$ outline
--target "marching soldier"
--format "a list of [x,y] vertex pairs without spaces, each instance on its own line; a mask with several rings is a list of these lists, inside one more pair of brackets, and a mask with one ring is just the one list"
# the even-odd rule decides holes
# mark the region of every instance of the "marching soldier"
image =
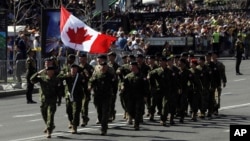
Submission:
[[[118,79],[115,73],[115,79],[113,87],[113,92],[111,102],[111,106],[110,110],[111,110],[110,112],[109,121],[111,121],[115,120],[116,111],[115,109],[115,105],[117,96],[118,86]],[[116,57],[116,53],[114,52],[109,52],[108,55],[108,66],[112,68],[114,68],[112,69],[116,72],[119,67],[120,67],[115,61]]]
[[[97,58],[97,64],[94,68],[93,76],[94,75],[98,74],[96,73],[100,74],[102,72],[103,66],[101,64],[105,62],[106,64],[107,62],[107,55],[101,54],[102,55],[98,55]],[[115,72],[113,68],[107,65],[107,71],[115,76]],[[97,118],[96,124],[100,124],[99,118]]]
[[191,83],[193,83],[193,75],[189,69],[188,68],[187,64],[187,60],[183,58],[182,58],[178,61],[178,65],[180,70],[179,74],[180,80],[179,78],[180,86],[178,98],[178,106],[180,110],[180,123],[184,123],[185,112],[187,108],[188,104],[187,102],[188,90],[188,82]]
[[[139,68],[141,73],[145,80],[147,79],[148,72],[150,71],[150,67],[145,63],[144,56],[142,54],[138,54],[136,57],[136,62],[137,60],[138,66]],[[147,116],[151,115],[150,114],[151,101],[150,100],[151,96],[150,98],[150,92],[148,91],[146,91],[147,97],[147,101],[145,101],[147,110]],[[146,87],[148,88],[149,87],[149,83],[147,81],[146,85],[147,85]]]
[[65,87],[66,108],[67,116],[68,114],[68,119],[70,123],[70,127],[68,127],[72,129],[72,134],[76,134],[77,132],[77,126],[79,126],[80,120],[80,114],[82,107],[82,101],[84,97],[84,93],[83,88],[84,90],[84,85],[87,85],[84,78],[79,72],[79,66],[75,64],[72,64],[70,67],[70,72],[69,72],[65,74],[59,74],[58,77],[59,78],[66,84]]
[[[155,78],[152,79],[149,79],[150,90],[150,93],[149,100],[151,104],[150,105],[149,116],[150,116],[149,120],[152,121],[154,121],[154,115],[156,111],[155,110],[156,106],[158,108],[158,112],[159,116],[161,114],[162,106],[162,100],[161,96],[162,97],[158,90],[159,89],[161,89],[156,87],[159,87],[155,84],[156,82]],[[150,76],[150,75],[154,75],[158,72],[157,71],[153,71],[158,68],[158,65],[156,65],[155,58],[155,56],[147,56],[147,61],[149,68],[150,66],[150,71],[149,71],[148,75],[148,79]],[[151,74],[149,74],[150,73],[151,71]],[[158,103],[159,102],[161,103]]]
[[213,52],[212,55],[212,60],[217,67],[219,72],[220,77],[219,77],[220,79],[215,87],[215,98],[214,102],[215,100],[214,113],[216,115],[218,115],[219,111],[218,113],[218,109],[220,108],[220,101],[222,88],[220,87],[224,86],[222,87],[226,87],[227,79],[225,71],[225,65],[221,62],[217,60],[218,56],[217,52]]
[[218,86],[221,80],[220,75],[219,69],[218,68],[211,59],[212,53],[213,52],[208,52],[208,54],[206,56],[206,64],[210,70],[210,73],[209,71],[211,78],[210,77],[211,85],[211,86],[209,90],[209,98],[208,101],[209,99],[208,107],[209,105],[208,109],[208,113],[207,116],[208,118],[212,118],[212,116],[215,104],[215,90],[216,86]]
[[170,91],[170,87],[171,89],[170,83],[173,82],[169,79],[171,79],[171,69],[170,71],[167,67],[166,61],[167,61],[166,57],[162,57],[164,58],[160,59],[160,67],[157,68],[149,72],[148,77],[150,84],[151,91],[153,92],[152,96],[152,100],[151,111],[150,120],[153,120],[154,117],[153,117],[155,110],[155,108],[156,106],[161,107],[161,108],[163,110],[159,111],[161,116],[161,124],[165,126],[166,124],[167,117],[169,112],[169,104],[168,106]]
[[190,84],[191,91],[190,89],[190,93],[189,97],[190,96],[189,100],[192,113],[191,114],[191,120],[196,121],[197,121],[197,117],[198,109],[200,104],[201,94],[201,85],[199,76],[200,72],[197,68],[198,64],[198,63],[197,59],[191,59],[190,62],[190,71],[192,72],[194,80],[195,84],[194,82],[191,86]]
[[122,57],[124,61],[122,66],[119,67],[116,72],[117,75],[119,80],[118,86],[118,90],[120,95],[120,99],[122,107],[124,110],[124,117],[122,118],[126,119],[128,118],[127,109],[126,103],[128,99],[127,99],[126,95],[122,90],[121,92],[121,87],[124,79],[126,75],[130,73],[131,72],[130,69],[130,62],[136,61],[135,60],[135,56],[133,55],[128,55],[130,56],[125,55]]
[[[89,83],[88,82],[91,77],[94,70],[92,66],[87,63],[87,54],[83,53],[80,53],[79,55],[79,59],[80,73],[84,76],[85,80],[85,83]],[[83,100],[81,113],[82,115],[82,122],[81,126],[83,127],[86,126],[89,120],[88,113],[88,108],[89,102],[91,99],[91,95],[89,90],[88,92],[87,85],[83,85],[85,86],[84,89],[84,98]]]
[[171,80],[172,80],[169,98],[168,107],[169,105],[170,121],[170,125],[174,125],[175,124],[174,119],[174,115],[177,113],[175,112],[179,112],[179,109],[177,109],[177,104],[178,92],[180,88],[179,78],[180,80],[179,73],[180,71],[178,67],[176,66],[175,66],[174,62],[176,58],[177,57],[171,56],[167,58],[167,61],[168,69],[170,69],[172,73],[171,76]]
[[146,93],[148,86],[146,83],[147,80],[144,79],[145,76],[141,73],[137,62],[131,62],[130,65],[131,69],[131,73],[127,74],[124,79],[123,84],[121,90],[125,93],[127,98],[129,99],[126,104],[129,116],[134,119],[134,128],[135,130],[139,130],[139,125],[143,117],[144,105],[144,101],[145,101],[147,97],[147,93]]
[[34,57],[35,53],[30,47],[27,51],[27,54],[28,56],[26,60],[26,73],[27,85],[27,89],[26,94],[27,104],[37,103],[34,100],[33,102],[32,95],[34,87],[34,85],[35,84],[31,83],[30,79],[32,75],[36,73],[37,69],[36,68],[36,61]]
[[204,119],[205,118],[205,114],[209,107],[209,91],[211,87],[211,73],[212,73],[208,66],[205,65],[205,57],[203,56],[201,56],[198,61],[199,66],[198,64],[197,68],[200,72],[199,76],[201,84],[202,89],[201,92],[201,107],[199,108],[201,112],[200,114],[200,118]]
[[108,68],[109,68],[106,62],[101,62],[99,71],[93,74],[89,81],[88,87],[89,91],[93,89],[94,93],[93,96],[94,100],[94,104],[96,108],[97,112],[98,120],[101,124],[101,135],[105,135],[107,134],[108,124],[109,115],[111,102],[113,92],[113,87],[115,79],[115,77],[113,73],[109,72]]
[[51,66],[34,74],[31,78],[31,82],[34,83],[40,82],[41,88],[40,94],[41,104],[40,108],[43,119],[46,125],[46,127],[44,131],[44,133],[47,133],[47,138],[51,138],[51,135],[53,131],[55,128],[54,120],[54,116],[56,111],[56,105],[57,103],[59,107],[61,103],[61,96],[59,92],[58,94],[58,90],[60,85],[61,84],[59,79],[57,78],[56,77],[55,72],[55,68]]

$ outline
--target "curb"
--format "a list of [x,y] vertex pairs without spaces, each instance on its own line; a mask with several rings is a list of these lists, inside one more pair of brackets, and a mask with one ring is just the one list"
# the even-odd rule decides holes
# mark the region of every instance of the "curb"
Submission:
[[[4,91],[0,91],[0,98],[5,97],[12,96],[21,95],[25,95],[26,91],[26,89],[21,89],[19,90],[12,90]],[[38,93],[39,92],[39,88],[34,88],[33,93]]]

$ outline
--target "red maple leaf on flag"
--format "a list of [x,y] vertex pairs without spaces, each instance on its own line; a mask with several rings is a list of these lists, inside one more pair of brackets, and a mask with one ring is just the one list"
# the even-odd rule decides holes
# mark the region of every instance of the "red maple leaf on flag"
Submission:
[[68,28],[68,29],[67,33],[70,39],[70,42],[77,44],[81,44],[85,41],[90,40],[92,36],[91,36],[88,34],[86,34],[87,30],[88,29],[84,29],[84,27],[77,27],[76,33],[74,29],[75,28]]

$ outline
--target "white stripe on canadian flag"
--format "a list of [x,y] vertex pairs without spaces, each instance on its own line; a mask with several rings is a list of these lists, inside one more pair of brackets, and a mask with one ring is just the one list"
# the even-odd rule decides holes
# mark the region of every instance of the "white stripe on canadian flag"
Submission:
[[96,31],[77,18],[71,14],[63,7],[61,7],[60,27],[61,35],[61,39],[63,43],[67,46],[76,50],[78,50],[85,51],[91,53],[104,53],[108,52],[109,49],[112,42],[116,40],[116,38],[114,37],[109,36]]

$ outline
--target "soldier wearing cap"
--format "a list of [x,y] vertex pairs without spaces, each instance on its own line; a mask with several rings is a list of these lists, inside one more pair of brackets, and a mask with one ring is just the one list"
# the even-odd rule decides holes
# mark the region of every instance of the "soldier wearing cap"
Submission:
[[[148,72],[150,71],[150,68],[145,62],[143,54],[137,54],[136,59],[137,64],[138,62],[138,66],[140,70],[140,71],[142,74],[145,80],[147,79]],[[150,97],[150,92],[148,91],[146,91],[147,97],[147,101],[145,101],[147,110],[147,116],[151,115],[150,114],[150,108],[151,104]],[[147,88],[149,88],[149,83],[145,83],[147,84]]]
[[147,95],[146,91],[148,91],[147,88],[147,80],[143,78],[145,78],[145,77],[141,72],[140,70],[137,62],[131,62],[130,65],[131,73],[127,74],[124,79],[123,82],[121,90],[122,90],[128,99],[126,102],[127,109],[130,119],[128,122],[130,123],[128,124],[132,124],[132,118],[134,118],[134,128],[135,130],[139,130],[139,125],[143,117],[144,109],[144,101],[146,101]]
[[124,79],[126,75],[130,73],[131,72],[130,69],[130,62],[135,60],[135,59],[134,55],[129,55],[125,58],[124,59],[124,64],[117,69],[116,72],[117,75],[119,80],[118,87],[118,91],[120,95],[120,99],[122,107],[124,110],[124,114],[123,118],[126,119],[128,118],[127,111],[126,101],[129,99],[126,98],[126,94],[122,91],[121,92],[121,87]]
[[66,74],[70,72],[71,65],[74,64],[76,57],[74,54],[69,54],[67,58],[67,60],[65,64],[63,66],[60,72],[60,74]]
[[84,78],[79,72],[80,67],[78,65],[74,64],[73,63],[70,67],[70,72],[69,72],[65,74],[59,74],[58,77],[59,78],[67,84],[65,86],[66,110],[70,124],[69,128],[73,129],[71,130],[72,134],[76,134],[77,132],[77,126],[79,126],[80,122],[80,115],[82,107],[82,103],[84,96],[84,90],[83,92],[84,85],[88,85],[87,84]]
[[[162,57],[160,60],[160,67],[156,68],[157,69],[152,70],[148,73],[148,77],[147,77],[150,83],[151,98],[152,104],[151,102],[150,115],[150,121],[153,121],[154,119],[155,110],[156,106],[157,106],[159,114],[161,115],[161,124],[164,125],[166,124],[166,118],[168,115],[169,108],[168,104],[169,100],[168,98],[170,90],[170,82],[173,82],[170,80],[171,76],[171,72],[167,67],[166,61],[167,61],[166,57]],[[161,108],[164,107],[163,109]],[[164,98],[164,102],[163,100]]]
[[[157,87],[153,86],[155,84],[152,84],[152,80],[150,84],[150,81],[149,80],[150,89],[151,87],[150,92],[150,94],[148,98],[150,102],[149,115],[150,113],[149,117],[150,115],[150,121],[153,121],[154,119],[155,110],[156,106],[156,105],[157,104],[152,102],[156,102],[157,97],[156,96],[160,94],[157,94],[156,88]],[[158,65],[156,65],[155,60],[155,56],[151,55],[146,57],[147,59],[147,64],[150,68],[148,75],[151,71],[152,71],[158,68]],[[158,104],[157,109],[158,107],[158,113],[160,116],[161,106],[160,108]]]
[[212,55],[212,62],[216,65],[214,66],[218,66],[215,68],[218,68],[219,73],[219,77],[217,85],[215,85],[215,97],[214,114],[217,115],[218,115],[219,111],[218,110],[220,107],[220,102],[222,87],[226,87],[227,79],[226,75],[225,70],[226,69],[224,64],[221,62],[217,60],[218,56],[217,52],[213,52]]
[[[83,76],[85,79],[85,83],[89,83],[88,82],[91,77],[93,73],[94,69],[89,63],[88,65],[87,58],[87,54],[85,53],[80,53],[79,56],[79,60],[80,72]],[[82,122],[81,126],[83,127],[86,126],[89,120],[88,113],[88,108],[89,102],[91,98],[90,93],[91,92],[87,90],[87,85],[83,85],[85,86],[84,89],[84,98],[83,100],[81,113],[82,115]]]
[[122,57],[122,64],[121,62],[122,65],[127,63],[128,62],[127,57],[128,59],[128,55],[124,54],[125,55],[122,55],[121,59]]
[[171,56],[170,55],[167,59],[167,66],[170,71],[171,69],[171,80],[172,80],[170,92],[168,105],[169,106],[170,120],[170,125],[174,125],[175,124],[174,119],[174,115],[175,115],[177,111],[178,113],[177,108],[177,104],[178,92],[180,88],[180,82],[179,84],[180,78],[179,74],[180,70],[174,63],[174,62],[176,58],[177,57]]
[[51,48],[53,49],[50,49],[49,54],[49,56],[53,62],[54,67],[56,68],[58,73],[60,72],[60,65],[61,67],[60,62],[58,59],[58,53],[56,49],[55,48]]
[[98,73],[100,71],[101,67],[101,65],[99,65],[103,62],[107,62],[107,56],[103,54],[101,54],[97,56],[97,64],[94,68],[94,70],[93,74]]
[[[192,83],[194,83],[193,79],[193,75],[189,69],[188,70],[187,64],[187,60],[185,58],[181,58],[178,62],[178,66],[180,70],[179,73],[180,80],[179,78],[179,80],[180,86],[178,98],[178,102],[177,100],[179,110],[180,118],[180,123],[184,123],[184,120],[185,114],[188,104],[187,102],[188,98],[189,85],[192,85]],[[191,84],[189,84],[190,82]]]
[[[109,121],[113,121],[115,118],[116,113],[115,106],[117,96],[118,88],[118,76],[114,73],[115,75],[115,79],[113,87],[113,92],[111,102],[111,106],[110,110],[111,110],[110,112]],[[119,67],[120,67],[115,61],[116,57],[116,53],[114,52],[109,52],[108,55],[108,66],[112,68],[113,68],[114,71],[115,72],[116,72]]]
[[108,70],[109,68],[107,64],[107,62],[101,62],[99,63],[100,67],[100,70],[93,74],[89,81],[88,85],[88,89],[89,91],[93,90],[94,94],[93,95],[94,100],[94,104],[96,108],[97,112],[98,120],[101,124],[101,135],[107,135],[108,123],[110,108],[111,105],[110,105],[113,92],[113,87],[115,79],[115,75]]
[[211,83],[211,86],[209,90],[208,107],[209,105],[207,117],[210,118],[212,118],[212,115],[214,111],[212,110],[214,110],[215,94],[215,90],[218,85],[221,85],[221,78],[218,66],[216,65],[215,64],[211,59],[213,58],[211,58],[212,56],[212,52],[208,52],[206,56],[205,57],[206,61],[205,63],[210,70],[209,72],[211,77],[210,79]]
[[36,73],[37,70],[36,65],[36,61],[34,57],[35,53],[30,47],[27,51],[27,56],[28,56],[26,60],[26,73],[27,85],[27,89],[26,94],[27,104],[36,103],[34,100],[33,102],[32,95],[34,87],[34,85],[35,84],[31,83],[30,79],[33,74]]
[[205,115],[209,107],[209,89],[210,89],[212,84],[210,83],[212,82],[211,80],[212,76],[211,75],[212,73],[210,69],[205,63],[205,57],[203,56],[201,56],[198,61],[198,65],[199,64],[197,67],[197,68],[200,72],[199,76],[202,88],[201,93],[201,104],[199,108],[201,112],[200,114],[200,118],[204,119],[205,117]]
[[[103,66],[99,64],[105,63],[103,62],[107,63],[107,59],[108,59],[107,55],[101,54],[97,56],[97,64],[94,69],[93,75],[97,74],[95,73],[100,73],[102,70]],[[115,71],[114,68],[113,68],[108,65],[107,66],[108,72],[114,75],[115,75]],[[96,123],[98,124],[101,122],[97,119]]]
[[44,131],[44,133],[47,133],[47,138],[51,138],[51,135],[53,131],[55,128],[54,120],[54,116],[56,111],[57,105],[60,106],[61,102],[61,96],[58,92],[60,84],[60,80],[56,77],[55,72],[55,68],[52,66],[50,66],[45,69],[41,70],[33,75],[31,78],[31,82],[34,83],[35,83],[39,82],[41,87],[40,95],[41,105],[40,107],[42,116],[44,121],[46,125],[46,127]]
[[197,121],[197,117],[198,109],[200,104],[201,94],[202,86],[201,88],[200,78],[199,73],[200,75],[200,70],[197,69],[198,64],[198,60],[196,59],[191,59],[190,62],[190,69],[188,69],[192,72],[194,80],[195,83],[190,84],[190,88],[188,101],[190,105],[191,111],[192,112],[191,115],[191,120],[196,121]]

